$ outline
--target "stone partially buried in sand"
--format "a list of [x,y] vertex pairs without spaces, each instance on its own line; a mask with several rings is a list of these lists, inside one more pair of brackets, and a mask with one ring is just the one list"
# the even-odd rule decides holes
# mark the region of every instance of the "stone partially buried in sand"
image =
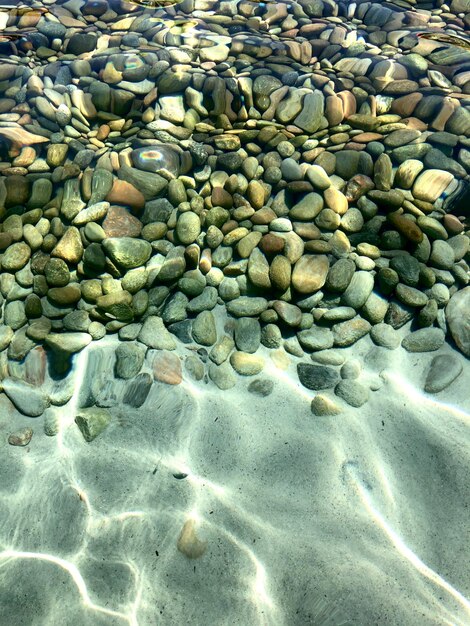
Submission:
[[461,373],[463,368],[461,361],[452,354],[441,354],[434,357],[427,375],[424,386],[424,390],[429,393],[437,393],[448,387]]
[[81,432],[84,438],[89,443],[105,430],[111,420],[111,416],[108,410],[104,408],[94,407],[81,409],[75,417],[75,421]]
[[41,416],[49,404],[41,389],[19,379],[13,378],[5,378],[2,382],[3,391],[15,406],[21,413],[30,417],[36,417]]
[[447,322],[452,336],[456,344],[463,354],[470,358],[470,285],[462,290],[453,294],[445,310]]
[[306,363],[299,363],[297,366],[297,371],[301,384],[308,389],[315,390],[321,390],[334,387],[339,382],[339,373],[334,369],[330,367],[310,364]]
[[196,529],[196,521],[193,519],[188,519],[184,524],[177,541],[177,549],[189,559],[195,559],[201,557],[205,552],[207,548],[207,541],[203,541],[197,536]]

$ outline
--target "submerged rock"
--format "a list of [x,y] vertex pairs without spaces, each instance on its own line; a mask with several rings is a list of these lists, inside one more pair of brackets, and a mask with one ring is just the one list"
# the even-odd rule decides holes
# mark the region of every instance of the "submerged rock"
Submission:
[[81,409],[79,413],[75,416],[75,421],[81,432],[84,438],[88,442],[90,442],[103,432],[109,424],[111,420],[111,415],[107,409],[95,407],[91,407],[86,409]]

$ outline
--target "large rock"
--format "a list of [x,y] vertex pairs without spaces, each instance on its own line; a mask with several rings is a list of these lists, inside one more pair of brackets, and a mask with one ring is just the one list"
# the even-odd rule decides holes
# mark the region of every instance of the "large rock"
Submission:
[[3,390],[10,400],[21,413],[30,417],[36,417],[41,415],[49,405],[48,401],[41,389],[19,379],[11,378],[5,378],[2,382]]
[[463,354],[470,357],[470,285],[462,290],[453,294],[445,310],[447,323],[451,334],[456,344]]

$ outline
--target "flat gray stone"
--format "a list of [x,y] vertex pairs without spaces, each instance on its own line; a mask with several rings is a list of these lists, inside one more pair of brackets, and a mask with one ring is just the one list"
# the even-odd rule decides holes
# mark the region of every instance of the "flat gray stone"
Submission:
[[2,382],[3,390],[8,397],[18,410],[23,414],[30,417],[37,417],[41,415],[49,405],[49,402],[41,390],[41,389],[19,379],[11,378],[5,378]]
[[301,346],[306,350],[314,351],[319,350],[325,350],[332,347],[334,343],[334,336],[330,329],[322,327],[313,326],[312,328],[300,331],[297,333],[297,337]]
[[138,374],[144,362],[145,355],[145,351],[144,347],[135,343],[130,343],[126,342],[119,345],[116,350],[116,356],[115,373],[118,378],[127,379],[132,378]]
[[366,403],[369,397],[369,390],[364,385],[354,380],[346,379],[340,381],[336,386],[334,391],[336,395],[344,400],[348,405],[355,407],[359,407]]
[[403,348],[409,352],[425,352],[437,350],[444,344],[445,339],[445,335],[442,329],[434,327],[423,328],[409,334],[402,340],[401,344]]
[[330,367],[305,363],[299,363],[297,366],[297,371],[301,384],[308,389],[315,390],[321,390],[334,387],[339,382],[339,375],[338,371]]
[[461,373],[463,368],[461,361],[451,354],[442,354],[434,357],[431,363],[424,385],[424,391],[431,393],[437,393],[448,387]]
[[453,294],[445,310],[446,320],[451,334],[459,350],[466,356],[470,357],[470,286],[469,286]]
[[380,323],[373,326],[370,331],[370,336],[372,340],[376,345],[381,346],[391,350],[398,348],[400,343],[400,339],[398,334],[394,328],[390,325],[385,323]]
[[174,338],[165,327],[162,318],[155,316],[149,316],[145,321],[139,333],[138,338],[141,342],[151,348],[158,349],[174,350],[176,347],[176,342]]

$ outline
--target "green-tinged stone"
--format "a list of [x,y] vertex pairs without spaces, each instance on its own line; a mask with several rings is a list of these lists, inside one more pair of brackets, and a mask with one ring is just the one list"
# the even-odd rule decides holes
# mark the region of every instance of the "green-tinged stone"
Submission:
[[111,415],[107,409],[95,407],[85,409],[81,409],[74,419],[76,423],[83,435],[84,439],[88,442],[90,442],[103,432],[111,421]]

